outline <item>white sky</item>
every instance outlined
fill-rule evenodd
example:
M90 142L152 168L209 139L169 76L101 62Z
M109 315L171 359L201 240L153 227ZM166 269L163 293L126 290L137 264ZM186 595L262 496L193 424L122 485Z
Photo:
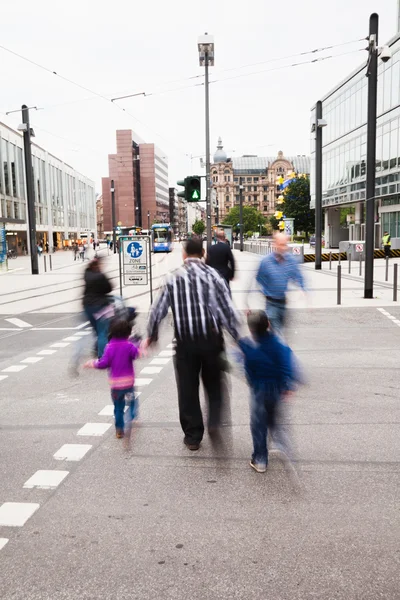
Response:
M210 85L211 155L221 134L228 155L239 156L243 154L274 155L281 149L288 155L309 153L309 125L311 105L366 59L366 52L356 52L319 63L266 72L277 67L314 58L315 54L267 64L269 60L367 37L370 13L380 11L380 43L384 43L395 34L397 27L397 0L287 0L281 3L268 0L201 0L115 0L101 3L93 0L69 0L63 3L52 0L20 0L2 2L0 44L62 75L109 98L127 93L158 91L192 85L203 79L180 81L205 72L198 64L197 37L207 31L215 36L215 67L210 70L210 80L257 71L265 71L256 75L229 80ZM97 191L101 192L101 177L107 175L107 154L115 151L115 131L122 128L135 130L146 142L156 142L169 158L170 185L190 173L202 174L197 157L191 161L189 155L204 155L204 86L199 86L147 97L138 97L118 102L134 116L127 115L109 103L0 49L0 120L15 128L21 120L19 114L6 117L4 113L25 104L46 108L31 114L31 122L36 132L36 142L95 181ZM323 52L319 56L341 53L364 47L364 41ZM236 68L261 62L267 63L244 69Z

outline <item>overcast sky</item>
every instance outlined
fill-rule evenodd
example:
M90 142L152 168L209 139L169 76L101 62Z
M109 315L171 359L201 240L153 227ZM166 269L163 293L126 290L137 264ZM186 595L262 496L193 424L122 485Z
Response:
M366 52L357 52L366 42L356 42L317 54L300 56L274 62L269 61L319 48L358 40L368 34L369 15L376 10L380 15L380 43L387 42L397 31L397 0L288 0L281 2L266 0L201 0L115 0L101 3L93 0L69 0L63 3L52 0L2 2L0 44L97 93L109 97L138 92L158 92L151 96L134 98L118 102L130 115L124 113L110 103L0 49L0 120L15 128L21 120L19 114L6 117L4 113L25 104L45 108L30 115L37 143L95 181L97 191L101 192L101 177L107 175L107 154L115 151L115 129L134 129L144 141L156 143L168 155L170 184L190 173L202 174L197 156L204 154L204 86L194 86L204 79L187 79L205 73L198 63L197 37L207 31L215 39L215 67L211 69L210 80L219 80L210 86L211 154L220 135L229 156L239 156L243 154L275 155L280 148L287 155L309 153L309 125L311 105L366 59ZM284 65L345 52L350 54L317 63L282 69ZM191 86L174 92L169 89Z

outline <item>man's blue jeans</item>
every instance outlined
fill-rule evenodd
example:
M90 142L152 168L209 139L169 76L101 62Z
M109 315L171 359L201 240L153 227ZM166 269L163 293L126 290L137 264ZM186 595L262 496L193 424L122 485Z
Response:
M128 405L127 415L126 416L127 424L130 425L137 415L137 400L135 399L134 388L130 388L121 390L117 389L111 389L111 395L114 406L115 426L117 430L123 430L125 423L125 406Z
M109 319L103 317L97 320L94 315L99 312L100 308L95 308L91 306L85 306L84 309L86 315L96 334L97 338L97 348L98 358L101 358L104 352L105 347L108 342Z
M283 302L277 302L268 298L267 301L266 312L272 328L275 333L279 335L283 335L283 329L285 324L286 316L286 304Z

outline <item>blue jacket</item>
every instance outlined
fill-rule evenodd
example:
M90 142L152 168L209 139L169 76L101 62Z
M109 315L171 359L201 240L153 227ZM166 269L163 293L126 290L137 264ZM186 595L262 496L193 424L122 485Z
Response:
M270 332L255 341L248 338L241 338L238 343L244 355L245 370L249 384L256 392L261 389L268 390L272 393L280 394L286 391L293 389L295 383L300 381L300 375L296 367L294 356L292 350L281 342L277 336Z

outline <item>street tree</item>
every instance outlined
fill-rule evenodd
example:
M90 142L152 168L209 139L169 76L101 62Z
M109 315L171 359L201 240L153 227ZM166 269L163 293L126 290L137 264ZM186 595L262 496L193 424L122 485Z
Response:
M199 236L200 236L204 233L205 227L205 225L203 221L198 219L196 219L193 224L192 229L193 233Z
M310 208L310 181L308 176L301 176L292 180L285 190L284 198L285 200L282 209L286 218L294 218L294 231L305 231L306 237L315 230L315 210Z
M256 209L252 207L248 206L243 206L243 232L252 231L260 231L260 225L263 226L266 221L262 213ZM225 218L222 224L231 225L235 233L239 232L240 228L239 208L240 207L236 206L231 208L229 212Z

